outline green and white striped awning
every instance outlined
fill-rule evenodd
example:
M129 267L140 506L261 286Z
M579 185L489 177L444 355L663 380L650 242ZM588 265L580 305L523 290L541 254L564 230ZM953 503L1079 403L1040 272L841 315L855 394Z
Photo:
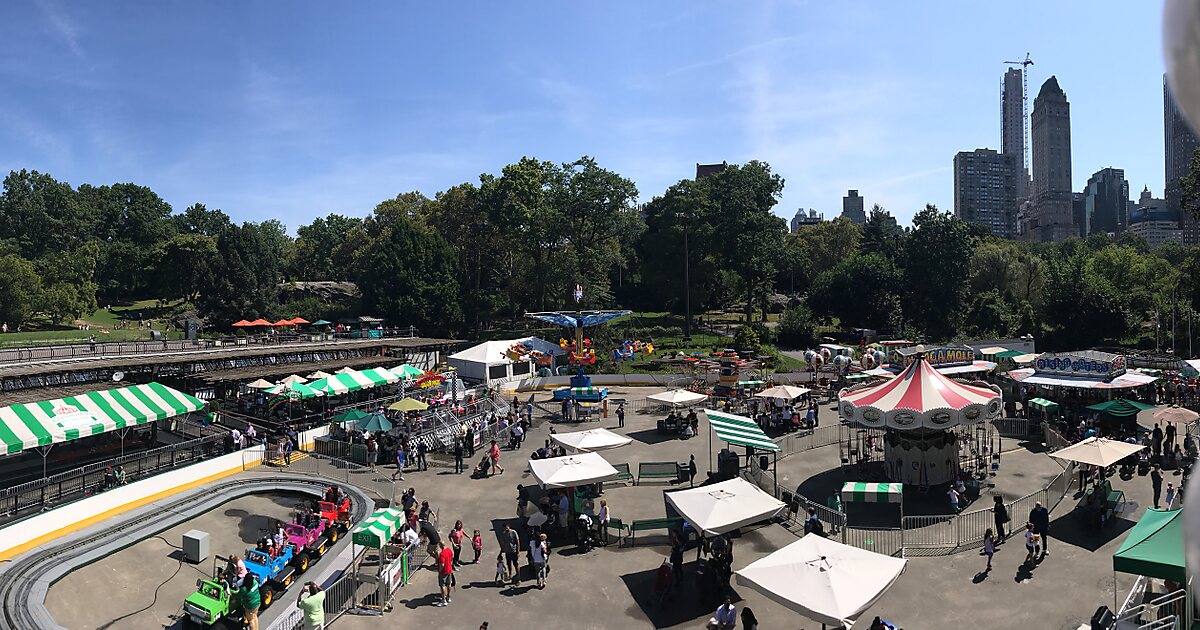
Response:
M1053 409L1059 407L1058 403L1040 397L1038 398L1033 398L1028 401L1028 404L1033 407L1045 410Z
M739 387L755 387L765 385L765 382L761 380L740 380L735 384Z
M601 387L571 387L569 392L573 395L600 395L605 393L608 389Z
M361 371L364 375L373 380L381 379L387 383L398 383L402 378L384 367L376 367Z
M841 498L843 502L895 503L902 503L903 497L903 483L853 482L845 482L841 490Z
M203 401L166 386L152 383L102 391L97 391L66 398L34 403L21 404L0 408L0 439L5 449L3 454L12 454L25 450L73 440L202 410L206 407Z
M730 444L744 446L748 446L769 451L780 451L780 447L764 433L760 427L749 417L730 414L708 409L704 409L704 412L712 428L720 439Z
M371 548L380 549L386 544L399 529L400 525L404 522L404 515L401 510L393 508L382 508L373 513L353 531L352 538L353 543Z
M294 400L301 399L307 399L325 395L323 391L317 390L306 384L305 383L293 383L277 385L264 391L268 394L289 398Z
M406 380L422 376L426 373L417 367L407 364L402 364L391 369L391 372L402 379Z
M328 395L338 395L387 384L388 380L381 375L376 373L372 370L362 371L351 370L347 372L336 374L332 376L309 383L312 388L323 392Z

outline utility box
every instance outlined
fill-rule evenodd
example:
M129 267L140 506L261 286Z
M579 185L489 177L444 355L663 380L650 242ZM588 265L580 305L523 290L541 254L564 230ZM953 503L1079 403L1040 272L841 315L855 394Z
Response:
M196 530L191 530L183 534L182 547L183 555L185 561L195 564L200 564L208 559L210 551L210 538L207 532Z

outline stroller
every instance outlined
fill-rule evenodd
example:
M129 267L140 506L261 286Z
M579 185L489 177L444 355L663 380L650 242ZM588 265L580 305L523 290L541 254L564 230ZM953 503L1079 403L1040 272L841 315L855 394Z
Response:
M479 479L488 477L491 466L490 456L484 455L477 466L474 469L471 475L471 479Z
M588 514L580 514L576 520L575 529L576 548L578 552L585 553L599 545L597 533L593 528L593 520Z

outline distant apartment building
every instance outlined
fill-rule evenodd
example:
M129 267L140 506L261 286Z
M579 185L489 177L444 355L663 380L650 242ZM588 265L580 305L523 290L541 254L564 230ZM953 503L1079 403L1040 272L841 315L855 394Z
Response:
M866 222L866 217L863 197L860 196L858 190L848 190L847 195L843 197L843 208L841 216L848 218L853 224L862 224Z
M1006 71L1002 83L1002 101L1001 105L1002 123L1001 153L1012 157L1016 166L1016 186L1018 199L1028 197L1030 182L1029 174L1025 164L1024 89L1021 69L1014 68Z
M1096 172L1089 179L1084 191L1084 229L1080 231L1082 235L1097 233L1117 234L1125 230L1128 224L1129 184L1125 179L1123 170L1109 167Z
M1025 223L1022 227L1022 238L1037 241L1060 241L1081 231L1076 225L1072 197L1070 107L1065 93L1053 75L1043 84L1035 101L1032 116L1033 186L1030 211L1024 218Z
M993 234L1005 238L1014 238L1016 234L1016 218L1018 206L1017 184L1019 169L1019 158L1007 153L999 153L994 150L985 148L956 154L954 160L954 214L965 222L988 227Z
M1068 236L1086 237L1086 198L1083 192L1073 192L1071 195L1072 216L1074 224L1074 231Z
M1164 146L1165 180L1164 195L1167 208L1179 213L1184 245L1200 245L1200 223L1182 208L1182 190L1180 186L1180 178L1188 174L1192 157L1198 145L1197 137L1176 104L1164 74L1163 81L1164 109Z
M818 212L814 209L809 209L807 212L801 207L790 221L790 231L794 233L798 231L802 226L819 224L825 221L824 214Z
M1143 238L1150 248L1155 248L1169 241L1183 242L1183 231L1180 225L1178 212L1170 209L1164 205L1158 206L1137 207L1130 215L1128 231Z
M695 179L700 179L712 175L723 172L727 169L727 162L723 162L718 164L704 164L696 163L696 174Z

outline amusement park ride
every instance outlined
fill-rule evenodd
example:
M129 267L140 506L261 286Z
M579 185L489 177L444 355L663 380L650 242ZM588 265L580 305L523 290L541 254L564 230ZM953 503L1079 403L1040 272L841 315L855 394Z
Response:
M579 403L599 403L606 399L608 394L607 388L591 386L591 378L584 373L584 365L594 365L596 361L596 354L590 338L584 336L585 328L595 327L631 313L629 310L582 310L583 292L581 285L577 285L573 296L578 308L574 311L554 311L526 313L526 317L572 329L573 334L571 339L560 339L559 345L566 353L568 363L578 371L571 377L569 386L553 391L553 398L557 400L572 398Z

